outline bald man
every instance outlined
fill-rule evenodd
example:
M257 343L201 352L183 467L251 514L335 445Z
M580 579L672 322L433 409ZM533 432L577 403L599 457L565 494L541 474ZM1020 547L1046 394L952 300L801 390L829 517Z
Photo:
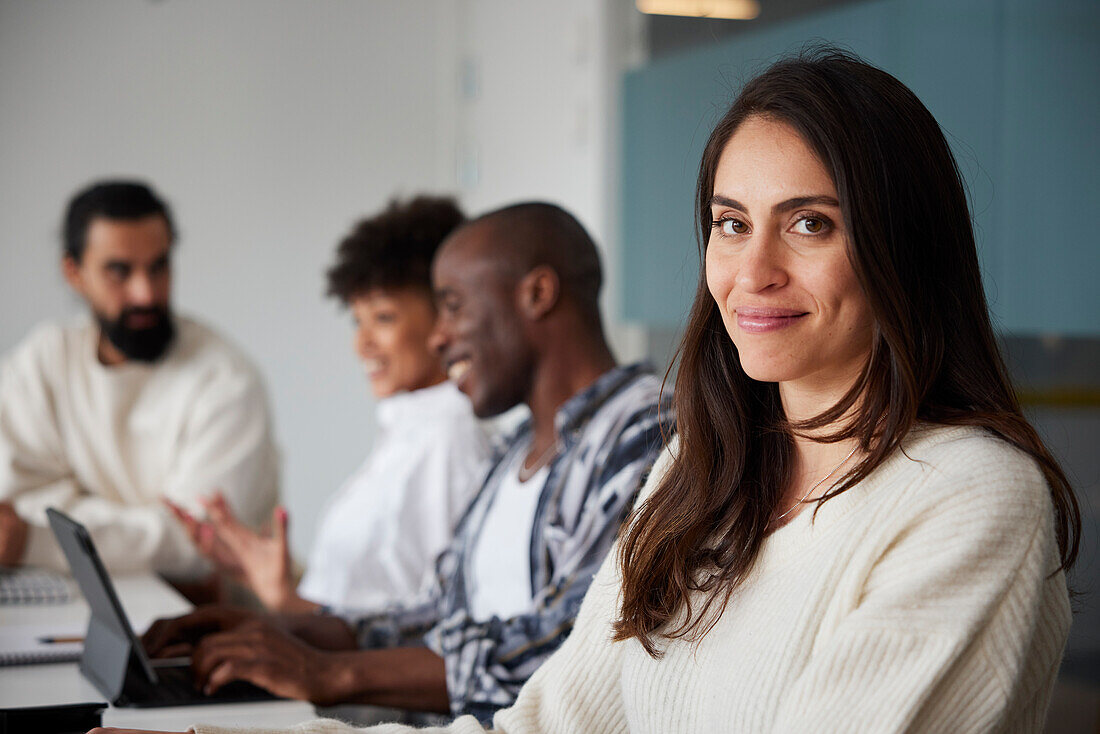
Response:
M660 382L645 365L617 366L604 337L598 305L602 276L596 247L583 227L569 213L548 203L524 203L492 212L456 230L441 247L431 273L440 313L434 339L453 381L471 399L476 415L489 418L523 402L532 414L501 447L451 546L437 561L437 582L425 605L368 615L345 613L304 617L265 617L217 606L156 624L145 637L152 653L173 656L193 645L194 670L211 691L232 680L245 679L281 695L326 704L354 702L422 711L473 714L485 723L497 709L511 704L524 682L569 634L583 597L670 430L673 413L668 398L660 405Z

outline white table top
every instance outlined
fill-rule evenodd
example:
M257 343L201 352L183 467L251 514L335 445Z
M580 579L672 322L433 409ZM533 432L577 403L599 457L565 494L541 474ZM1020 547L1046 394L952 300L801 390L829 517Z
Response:
M300 701L275 701L237 704L224 704L148 709L120 708L110 707L104 714L103 725L182 731L198 721L226 726L288 726L316 716L311 705ZM0 708L104 701L103 696L79 672L77 663L0 666ZM146 575L113 577L118 595L138 635L156 618L183 614L192 606L170 586L154 575ZM65 633L86 625L89 611L83 600L79 598L71 603L58 605L0 606L0 625L56 625L59 632Z

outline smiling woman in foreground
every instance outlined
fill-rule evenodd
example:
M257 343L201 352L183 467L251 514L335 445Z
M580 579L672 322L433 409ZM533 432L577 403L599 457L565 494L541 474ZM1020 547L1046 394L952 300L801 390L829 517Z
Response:
M707 141L698 181L697 212L705 264L683 343L676 387L679 438L655 469L629 528L591 586L570 639L527 683L514 707L498 712L493 724L506 732L1040 732L1071 619L1064 574L1075 558L1080 516L1067 480L1016 404L991 329L962 182L939 126L915 96L896 79L843 53L827 49L778 63L749 83ZM314 722L303 729L328 732L344 728L333 722ZM468 716L448 731L481 731Z

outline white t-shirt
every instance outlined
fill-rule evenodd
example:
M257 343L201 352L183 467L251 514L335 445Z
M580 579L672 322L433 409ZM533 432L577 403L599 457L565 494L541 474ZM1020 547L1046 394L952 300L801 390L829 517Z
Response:
M468 598L471 616L476 621L486 621L494 617L506 619L531 611L532 601L530 546L535 511L549 472L549 465L544 466L525 482L519 480L519 469L526 457L525 452L516 452L517 459L507 467L502 467L504 474L487 514L470 561L470 592Z
M371 611L415 602L433 571L435 559L451 540L455 526L479 486L488 454L488 443L466 398L449 381L438 385L384 399L378 404L379 435L367 459L329 502L320 522L305 576L298 587L299 596L315 602L343 609Z

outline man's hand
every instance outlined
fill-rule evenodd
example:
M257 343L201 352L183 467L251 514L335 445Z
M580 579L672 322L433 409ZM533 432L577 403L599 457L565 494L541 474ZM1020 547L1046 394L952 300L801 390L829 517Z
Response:
M15 511L13 506L6 502L0 502L0 566L14 566L22 564L29 530L29 526Z
M431 650L419 647L360 650L354 647L354 636L342 619L320 615L302 615L292 618L275 618L229 607L209 606L178 619L157 621L144 637L147 648L162 657L190 654L196 683L210 694L235 679L246 681L284 697L310 701L318 706L350 702L445 713L449 711L444 660ZM290 632L285 625L295 619L304 624ZM312 646L314 638L329 649Z
M210 635L202 639L192 653L192 666L196 681L208 695L232 681L245 680L282 697L306 700L318 705L330 705L341 701L341 696L333 682L339 667L332 664L337 654L323 652L308 645L267 620L257 618L244 623L229 631Z
M196 644L206 635L233 629L246 622L260 617L259 613L246 609L222 605L211 605L199 608L188 614L174 618L156 620L142 637L142 643L151 657L173 657L189 655Z

